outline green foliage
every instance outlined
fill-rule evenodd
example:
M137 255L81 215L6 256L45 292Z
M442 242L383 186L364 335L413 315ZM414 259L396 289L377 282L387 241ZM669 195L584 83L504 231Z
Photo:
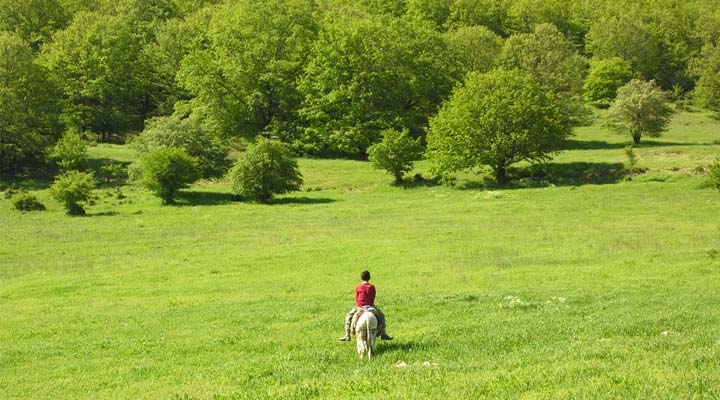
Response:
M720 113L720 46L706 46L699 57L695 61L693 72L699 77L696 85L694 94L700 105L719 113Z
M634 152L634 150L633 145L626 145L624 149L625 154L628 160L628 162L631 168L635 167L637 163L637 158Z
M177 114L165 117L158 117L147 121L145 130L133 140L133 143L143 154L160 148L177 148L182 149L196 160L202 172L202 177L216 177L221 176L226 172L228 167L227 156L228 150L219 139L205 130L195 120Z
M235 194L260 202L268 202L274 194L281 194L300 189L303 179L292 153L287 146L278 141L261 138L256 143L249 146L239 157L229 172L228 176Z
M152 109L150 93L152 85L151 71L142 52L143 36L135 24L124 15L108 15L95 12L79 12L66 29L55 34L52 42L43 48L42 61L63 93L63 117L68 126L79 130L103 133L123 133L128 130L141 128L144 119Z
M450 17L451 7L453 0L408 0L406 13L409 18L418 21L422 21L429 24L433 29L441 31L446 25L447 20Z
M327 14L324 18L321 31L301 84L305 98L300 113L309 125L298 142L298 147L309 153L363 156L368 147L380 139L380 132L386 129L408 129L413 136L421 136L427 120L450 91L458 74L449 60L447 46L441 35L426 26L382 15L355 13L346 10Z
M585 80L583 87L585 100L596 106L603 107L608 107L615 98L619 88L631 80L634 76L630 63L622 58L614 57L609 59L593 60L591 63L591 69Z
M128 172L126 168L122 163L116 162L112 162L103 164L99 167L98 174L99 178L106 183L108 183L122 179L128 177Z
M720 191L720 160L716 160L710 167L710 171L708 177L707 182L709 186Z
M175 148L159 148L146 153L140 160L139 168L141 175L141 184L161 198L164 204L172 204L177 193L181 189L186 187L195 181L200 177L200 171L194 158L187 154L183 149Z
M78 131L72 129L65 132L63 136L56 144L50 156L63 171L72 170L83 170L86 166L88 158L87 151L87 146L81 135Z
M85 210L82 204L90 199L91 194L96 184L93 174L77 171L69 171L57 177L50 189L52 196L63 204L68 214L73 215L85 215Z
M205 120L216 131L226 136L242 136L251 137L265 130L280 135L295 131L296 111L302 99L297 89L297 82L307 61L317 30L317 23L314 17L316 6L312 0L267 0L263 1L241 0L223 5L214 11L207 35L208 47L192 51L183 61L178 76L179 84L197 97L191 101L193 112Z
M607 125L620 134L630 134L635 144L639 144L643 135L655 137L660 136L667 128L672 114L672 110L667 103L667 99L664 94L654 81L650 82L634 79L619 89L615 100L607 111Z
M422 155L423 149L419 138L415 139L410 138L408 130L400 131L389 129L381 133L383 139L379 142L369 147L368 150L369 159L375 168L381 169L385 170L394 176L396 184L402 183L404 173L413 169L413 162L419 160Z
M28 211L43 211L47 208L33 195L26 192L19 192L13 196L10 200L12 205L16 210L25 212Z
M0 31L9 31L14 32L30 45L35 52L44 44L48 42L55 31L63 28L68 23L68 17L58 0L0 0Z
M41 165L45 162L46 148L54 143L59 135L58 110L55 90L48 80L45 70L35 63L30 46L14 33L0 31L0 174L7 174Z
M555 96L525 73L515 70L510 71L496 70L486 74L473 73L469 74L463 87L458 88L444 105L436 117L431 120L428 136L428 158L432 160L436 171L442 174L487 164L494 170L498 184L506 180L506 170L509 165L522 160L539 161L548 160L570 133L570 127L564 119L560 105Z
M472 26L470 27L461 27L457 29L446 33L446 38L449 47L455 60L463 74L473 71L480 72L486 72L493 68L497 58L503 47L503 39L484 26Z

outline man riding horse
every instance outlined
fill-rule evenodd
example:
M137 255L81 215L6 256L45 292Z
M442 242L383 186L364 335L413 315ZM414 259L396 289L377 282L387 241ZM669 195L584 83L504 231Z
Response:
M371 312L376 315L378 322L378 333L381 340L392 340L393 338L386 333L386 329L385 316L379 309L374 306L376 291L374 285L369 283L371 276L369 271L365 270L360 273L361 283L356 286L355 291L355 305L347 314L345 320L345 334L337 340L344 341L349 341L354 317L363 312Z

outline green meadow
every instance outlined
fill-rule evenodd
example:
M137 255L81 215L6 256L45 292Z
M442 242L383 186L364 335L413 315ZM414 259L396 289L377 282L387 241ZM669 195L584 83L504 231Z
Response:
M100 185L85 217L68 217L48 193L49 182L27 180L7 182L31 190L48 208L46 212L19 213L0 195L0 399L353 399L469 399L720 398L720 193L703 186L707 166L720 156L720 122L704 112L676 114L668 133L659 138L646 138L636 150L639 170L630 174L624 148L631 138L612 134L598 125L579 128L565 150L543 166L516 165L513 184L503 189L492 186L484 169L460 174L452 187L417 181L393 187L391 177L361 161L300 159L304 190L276 198L270 205L235 202L225 181L201 182L182 192L177 205L167 206L140 187L125 183ZM379 343L374 359L359 361L354 344L337 342L362 269L370 269L393 341ZM95 162L108 159L131 162L136 154L127 146L102 144L89 149ZM414 172L429 177L428 165L420 162Z

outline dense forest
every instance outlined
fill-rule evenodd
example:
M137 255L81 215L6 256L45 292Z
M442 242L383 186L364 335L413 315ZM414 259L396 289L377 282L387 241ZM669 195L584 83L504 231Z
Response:
M78 132L86 139L123 142L130 138L170 130L214 143L244 143L263 136L287 143L296 153L311 156L367 157L368 148L379 141L387 129L404 132L424 145L431 125L460 130L444 119L453 113L445 107L454 92L472 99L485 88L507 89L514 98L520 93L552 96L559 107L540 110L537 115L561 121L560 131L584 122L589 107L608 108L620 87L634 79L656 82L671 100L720 110L720 2L713 0L231 0L0 0L0 174L18 174L46 165L50 150L66 132Z

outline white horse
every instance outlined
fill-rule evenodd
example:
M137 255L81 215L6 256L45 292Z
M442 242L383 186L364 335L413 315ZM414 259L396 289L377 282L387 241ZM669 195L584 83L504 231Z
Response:
M361 359L367 354L368 361L372 356L372 354L375 350L375 346L378 324L377 317L371 311L365 311L357 320L355 328L355 332L357 343L357 350L358 354Z

